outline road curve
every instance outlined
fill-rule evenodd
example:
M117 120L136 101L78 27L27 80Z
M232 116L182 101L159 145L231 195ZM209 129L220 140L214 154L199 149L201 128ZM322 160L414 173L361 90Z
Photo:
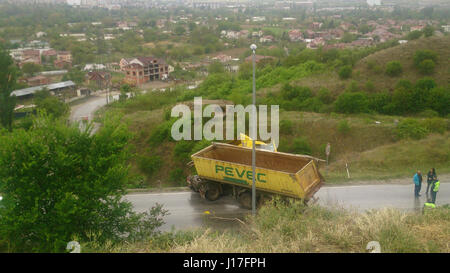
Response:
M211 202L200 198L199 193L189 192L177 192L173 193L142 193L125 195L125 199L129 201L133 204L135 211L140 212L146 211L157 203L163 204L165 209L169 210L170 215L166 216L164 219L166 223L160 230L169 231L172 227L176 229L186 229L204 226L210 226L221 228L238 225L238 221L232 220L236 218L241 219L251 211L239 207L236 200L229 196L223 197L215 202ZM323 187L316 193L315 197L318 197L318 203L325 206L339 206L350 209L355 209L359 211L389 207L412 211L421 209L427 198L422 187L422 196L416 200L413 195L413 185L382 184L382 185L342 186ZM437 205L450 204L450 183L441 183L441 187L437 195ZM211 213L206 216L205 211Z

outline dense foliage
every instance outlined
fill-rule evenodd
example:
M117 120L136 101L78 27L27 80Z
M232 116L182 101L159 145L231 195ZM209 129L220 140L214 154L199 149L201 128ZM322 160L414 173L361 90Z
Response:
M6 251L59 252L64 250L68 242L74 239L87 242L92 235L100 242L138 239L153 233L155 228L162 224L161 213L165 214L159 205L148 214L137 214L133 212L131 204L122 200L128 177L128 168L126 162L129 154L126 147L130 135L125 126L112 118L105 120L104 126L93 136L89 128L81 131L76 127L68 127L61 122L53 120L40 115L28 131L20 130L0 134L0 190L3 196L3 206L0 210L0 247L4 247Z

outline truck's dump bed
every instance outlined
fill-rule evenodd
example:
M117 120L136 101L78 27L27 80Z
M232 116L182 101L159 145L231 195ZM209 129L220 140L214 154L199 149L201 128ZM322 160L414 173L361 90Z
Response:
M306 156L260 150L256 150L256 184L257 190L298 198L302 198L309 199L320 187L323 179L318 171L316 163L312 157ZM198 175L203 178L220 182L251 188L252 182L252 149L227 144L216 143L200 151L192 156Z

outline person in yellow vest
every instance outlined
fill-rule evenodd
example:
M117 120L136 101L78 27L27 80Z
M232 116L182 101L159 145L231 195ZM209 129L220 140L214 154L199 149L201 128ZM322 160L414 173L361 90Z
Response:
M432 204L432 200L429 198L427 202L425 203L424 204L422 213L426 213L424 212L432 210L436 208L436 206L433 202Z
M440 181L436 178L433 182L430 189L431 193L431 199L432 199L431 201L434 205L436 201L436 197L438 190L439 192L440 182Z

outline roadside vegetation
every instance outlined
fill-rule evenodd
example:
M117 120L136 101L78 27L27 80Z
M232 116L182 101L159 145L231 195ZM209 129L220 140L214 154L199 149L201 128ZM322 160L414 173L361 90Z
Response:
M94 252L159 252L202 253L229 252L235 253L246 252L273 252L277 253L288 252L327 252L362 253L367 252L366 247L370 241L379 241L382 253L402 253L433 252L448 253L450 249L448 243L450 239L450 209L448 205L423 213L402 212L394 209L373 210L363 213L348 211L338 208L326 208L314 205L308 207L299 202L283 202L278 199L259 209L256 217L250 217L239 223L239 228L222 231L215 231L210 229L167 233L150 240L145 240L132 244L125 244L108 247L97 245L91 242L86 244L87 250ZM206 221L214 215L205 215Z

